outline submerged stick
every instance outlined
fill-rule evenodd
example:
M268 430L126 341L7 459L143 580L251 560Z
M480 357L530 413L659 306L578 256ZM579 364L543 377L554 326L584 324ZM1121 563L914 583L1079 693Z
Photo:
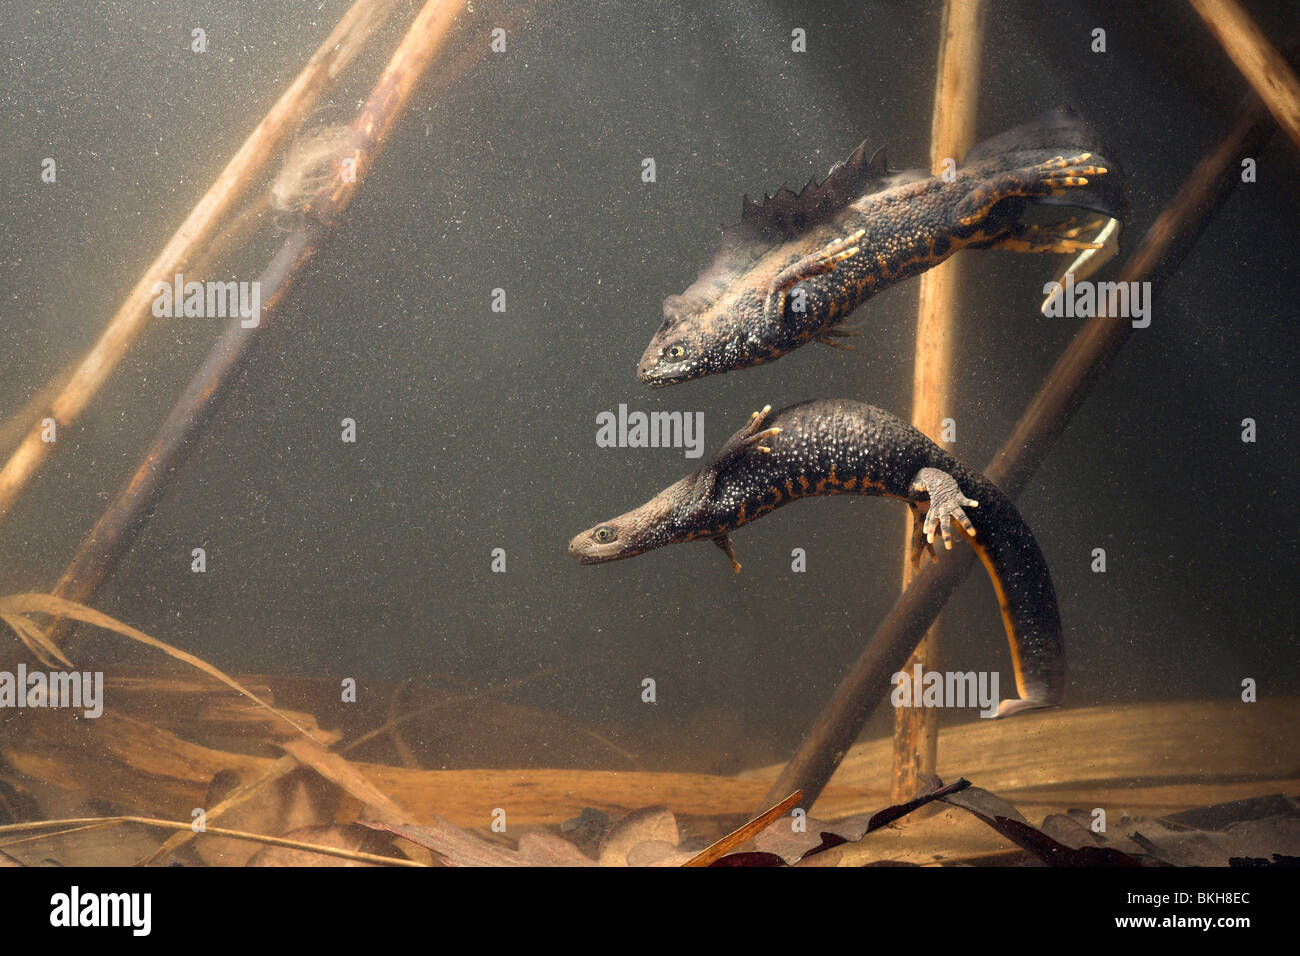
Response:
M83 542L52 593L86 604L130 545L144 517L154 507L171 473L181 464L205 426L253 340L276 310L303 263L314 253L366 177L395 123L454 21L457 5L451 0L428 0L413 22L351 127L351 135L339 157L352 160L350 176L344 176L341 162L336 176L310 207L302 226L289 236L259 278L264 304L258 328L244 328L240 321L231 322L160 428L141 464ZM58 644L72 625L56 620L47 633Z
M963 548L921 572L887 615L759 807L765 807L798 788L807 796L806 809L811 807L889 688L891 675L897 672L975 561L973 549ZM1153 300L1237 183L1240 157L1257 152L1276 128L1264 106L1251 94L1240 108L1240 117L1228 135L1204 156L1157 219L1123 269L1118 281L1150 281ZM1014 500L1132 332L1129 320L1098 315L1088 320L1064 353L985 472L988 478Z
M385 866L423 867L427 865L407 858L390 857L349 849L334 847L265 834L208 826L202 832L209 835L237 839ZM193 832L193 821L176 821L132 815L71 818L0 825L0 834L34 831L57 827L81 829L90 826L133 824L150 827ZM44 835L51 838L70 833L71 829Z
M1245 10L1234 0L1188 0L1255 92L1296 145L1300 148L1300 82L1284 56L1274 47Z
M983 0L948 0L944 9L932 119L930 165L932 174L939 175L945 162L960 160L974 142L986 5ZM941 446L941 422L951 407L953 334L966 256L960 253L920 276L914 367L912 425ZM915 705L895 709L891 802L900 803L916 794L922 775L934 775L937 758L938 714L932 709ZM919 663L923 672L937 669L940 650L941 621L936 620L903 669L909 672ZM909 508L904 542L902 586L905 590L914 575L910 558L913 514Z
M760 813L756 817L720 839L683 864L684 867L707 867L724 856L733 848L740 845L764 830L773 822L792 810L801 803L802 795L799 791L795 791L777 804Z
M377 25L391 0L358 0L247 139L131 291L69 381L48 406L48 415L63 429L83 413L149 321L156 283L170 283L208 239L263 169L357 52L368 33ZM53 451L56 443L43 440L44 426L38 420L0 472L0 521L7 515L18 496Z

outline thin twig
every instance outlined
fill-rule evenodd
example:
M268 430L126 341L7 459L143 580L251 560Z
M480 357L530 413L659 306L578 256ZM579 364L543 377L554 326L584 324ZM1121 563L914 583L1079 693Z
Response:
M455 21L457 6L454 0L429 0L414 19L352 125L349 140L340 151L335 178L314 201L301 227L289 236L258 279L263 302L260 326L246 329L240 321L231 322L168 415L141 462L81 545L52 593L88 604L132 542L146 516L159 500L167 484L204 431L215 408L248 355L250 345L268 324L279 317L279 305L305 262L317 251L384 149L392 129ZM72 628L67 621L55 621L46 633L54 643L60 643ZM345 167L343 158L354 161Z
M796 790L779 803L766 810L739 828L726 835L682 865L686 867L706 867L722 857L734 847L738 846L762 831L775 821L800 804L802 793Z
M110 320L103 333L67 383L49 405L48 413L62 429L77 420L116 368L150 319L155 285L161 281L169 284L206 242L264 168L358 51L365 38L381 21L392 0L357 0L288 88L246 140L143 275ZM44 428L38 420L0 472L0 521L6 516L20 493L58 445L43 439Z
M383 865L422 867L426 865L415 861L344 849L262 834L217 827L204 827L201 832L209 835L227 837ZM193 823L129 815L120 816L72 818L0 825L0 833L27 832L49 828L85 825L135 824L166 829L194 831Z

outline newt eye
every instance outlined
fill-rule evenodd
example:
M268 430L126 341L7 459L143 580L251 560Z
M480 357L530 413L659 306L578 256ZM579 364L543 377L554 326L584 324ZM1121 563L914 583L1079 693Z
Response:
M664 348L664 356L673 360L679 360L687 355L685 346L679 343L675 343Z
M610 543L616 539L617 535L614 529L609 526L601 526L596 528L592 535L593 540L600 544Z

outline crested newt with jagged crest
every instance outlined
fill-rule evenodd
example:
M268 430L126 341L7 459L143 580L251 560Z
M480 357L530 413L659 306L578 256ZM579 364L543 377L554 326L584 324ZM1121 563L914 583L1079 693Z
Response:
M916 429L876 407L850 400L813 400L772 413L769 406L756 413L706 464L637 508L577 535L569 544L569 553L586 565L628 558L670 544L708 538L725 551L737 573L740 569L729 533L789 502L811 496L841 494L879 495L906 501L913 513L912 561L916 567L925 552L937 561L933 545L936 531L950 550L954 531L970 542L987 570L998 597L1010 645L1020 700L1002 700L997 715L1058 704L1063 696L1066 673L1058 607L1050 574L1034 537L1012 502L982 474L967 468Z
M1124 220L1127 208L1123 177L1113 160L1105 158L1095 136L1067 106L976 145L950 176L932 176L922 169L895 173L886 168L883 148L869 156L864 142L819 185L814 179L798 195L784 188L761 203L744 199L741 223L727 231L713 260L685 292L663 300L664 321L637 366L637 378L655 388L771 361L812 340L843 349L839 339L853 333L837 327L867 298L900 281L924 272L964 248L1063 253L1099 248L1087 239L1111 219ZM1069 206L1101 214L1077 225L1074 218L1043 226L1025 221L1027 202Z

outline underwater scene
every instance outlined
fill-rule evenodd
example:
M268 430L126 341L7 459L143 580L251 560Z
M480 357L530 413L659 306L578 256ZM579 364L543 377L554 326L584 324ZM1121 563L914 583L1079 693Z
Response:
M546 866L1277 867L1300 859L1300 661L1295 606L1300 527L1295 501L1300 108L1298 8L1262 0L832 2L589 0L194 0L10 3L2 4L0 294L0 864L13 867ZM53 925L95 925L95 899L56 902Z

